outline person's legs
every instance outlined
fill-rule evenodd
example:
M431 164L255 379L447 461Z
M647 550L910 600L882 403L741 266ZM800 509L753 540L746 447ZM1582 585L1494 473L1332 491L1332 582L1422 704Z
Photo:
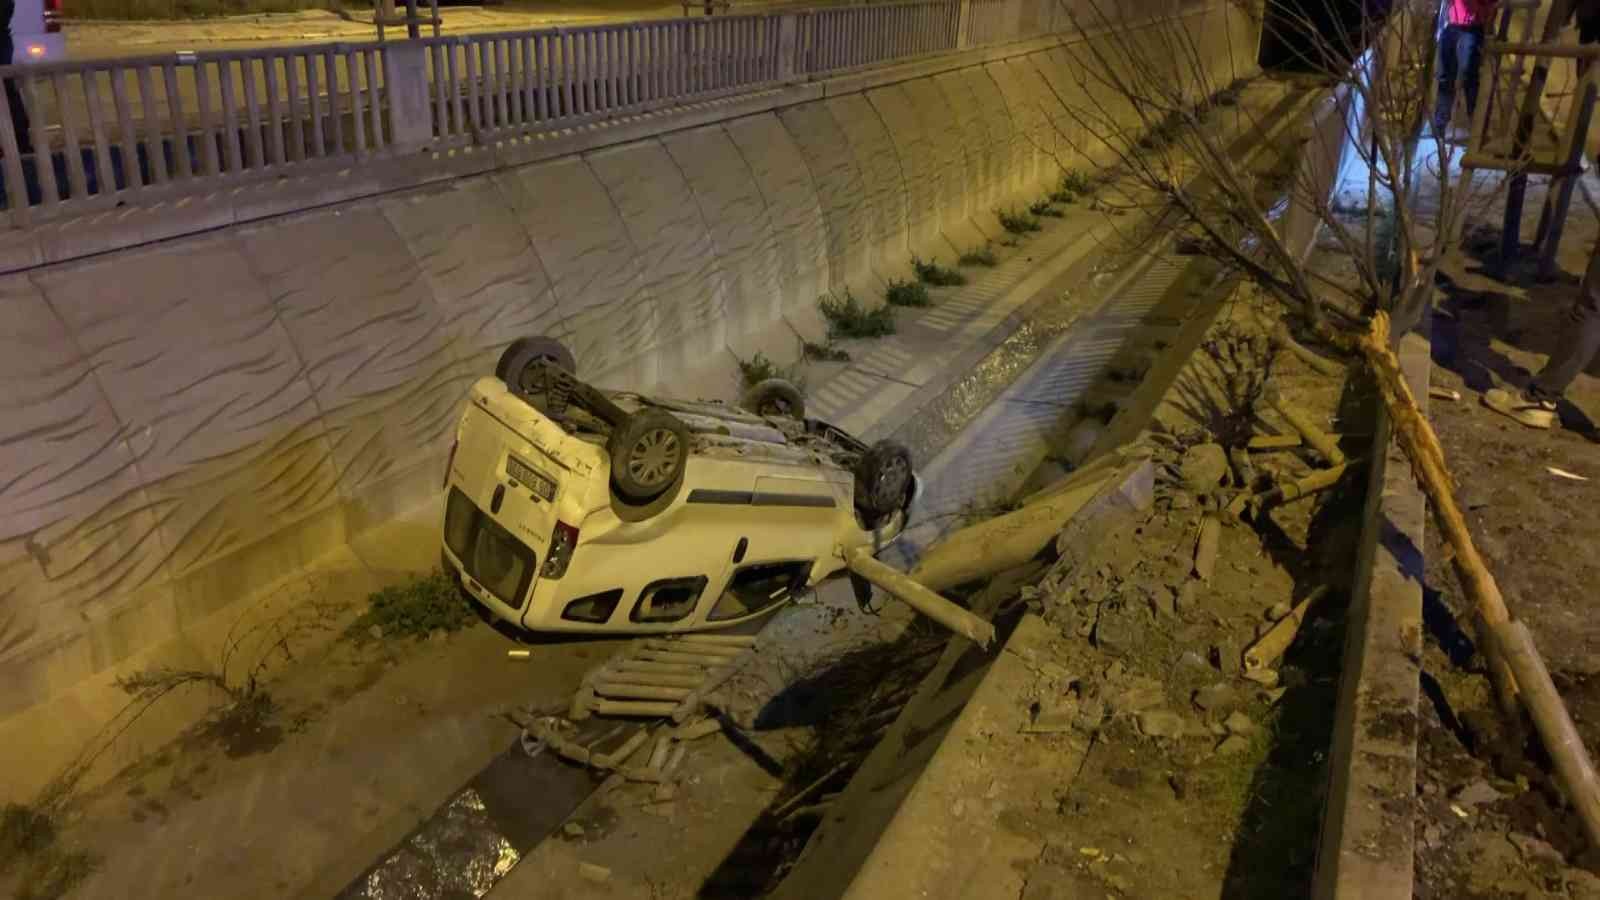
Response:
M1600 242L1592 254L1577 297L1568 312L1570 326L1561 340L1556 351L1533 381L1531 389L1536 395L1552 400L1560 397L1600 351Z
M1557 404L1568 387L1600 351L1600 242L1596 243L1577 297L1570 309L1555 351L1545 366L1532 380L1526 389L1494 388L1485 392L1482 399L1486 406L1530 427L1551 429L1557 420Z
M1439 37L1437 98L1433 118L1434 134L1442 138L1450 122L1455 96L1458 59L1457 46L1460 30L1454 26L1447 26Z
M1456 41L1457 59L1457 73L1465 91L1468 115L1475 111L1479 84L1481 52L1485 36L1483 29L1479 28L1463 29Z

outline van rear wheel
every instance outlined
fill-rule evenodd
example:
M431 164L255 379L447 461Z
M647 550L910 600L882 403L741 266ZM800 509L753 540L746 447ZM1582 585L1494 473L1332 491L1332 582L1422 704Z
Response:
M537 409L548 414L559 415L563 413L574 388L576 363L573 353L558 340L543 336L531 336L514 340L502 354L496 366L496 374L514 393L525 398Z
M647 408L632 416L619 427L614 428L607 445L611 460L611 474L614 487L623 498L634 503L646 502L658 496L677 482L686 464L689 447L689 432L683 422L666 412Z

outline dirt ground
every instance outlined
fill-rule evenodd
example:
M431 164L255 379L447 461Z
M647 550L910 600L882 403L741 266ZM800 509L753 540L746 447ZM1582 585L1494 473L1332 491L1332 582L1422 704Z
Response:
M1481 406L1481 392L1499 384L1519 385L1540 368L1567 326L1565 316L1598 231L1596 209L1581 193L1574 205L1559 259L1561 272L1553 281L1539 282L1529 261L1517 262L1504 278L1494 276L1500 223L1492 217L1469 224L1463 259L1454 267L1431 319L1435 385L1460 391L1462 401L1432 400L1430 415L1456 479L1468 524L1515 617L1528 624L1591 754L1600 748L1600 656L1595 655L1600 623L1589 606L1600 572L1595 537L1600 528L1600 456L1593 424L1600 421L1600 377L1581 375L1560 411L1564 426L1550 433L1527 429ZM1541 751L1526 729L1511 727L1497 713L1473 643L1471 622L1447 554L1430 525L1425 603L1426 647L1417 829L1417 897L1428 898L1600 897L1600 856L1590 852ZM1536 214L1544 192L1536 184L1527 205ZM1553 474L1552 467L1590 480L1580 481Z
M1343 446L1353 459L1366 453L1373 400L1365 384L1316 375L1294 356L1269 350L1246 301L1226 311L1160 411L1150 436L1163 464L1152 510L1128 518L1095 544L1092 555L1045 576L1035 606L1060 633L1055 666L1074 677L1039 680L1035 724L1065 717L1068 732L1090 739L1081 769L1030 819L1044 845L1023 897L1280 897L1300 895L1309 880L1320 822L1343 627L1365 484L1361 469L1352 466L1332 490L1266 508L1251 521L1222 528L1214 574L1206 581L1193 574L1201 518L1241 490L1237 469L1195 477L1197 446L1213 441L1238 448L1254 434L1294 433L1258 395L1265 379L1328 431L1346 434ZM1319 595L1282 659L1249 678L1241 668L1241 653L1292 607ZM1251 452L1252 490L1303 476L1324 465L1306 448Z

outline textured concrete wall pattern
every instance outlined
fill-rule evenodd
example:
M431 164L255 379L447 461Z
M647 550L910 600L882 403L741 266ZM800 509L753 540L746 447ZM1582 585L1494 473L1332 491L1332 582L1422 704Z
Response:
M1 278L0 301L12 326L0 335L0 380L8 388L0 439L0 716L16 713L193 629L195 623L303 569L319 556L435 493L463 391L516 335L548 332L571 343L583 374L602 383L680 394L733 397L738 357L795 358L801 338L821 338L817 295L848 288L865 302L880 302L884 280L909 276L912 255L944 261L998 233L992 210L1039 199L1066 166L1082 164L1066 104L1081 102L1071 71L1081 51L1068 45L510 170ZM1253 25L1221 9L1189 19L1217 72L1253 70Z

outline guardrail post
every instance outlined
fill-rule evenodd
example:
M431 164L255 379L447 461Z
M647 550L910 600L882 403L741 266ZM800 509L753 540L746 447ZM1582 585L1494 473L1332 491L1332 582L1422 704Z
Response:
M777 81L786 81L795 77L799 40L799 14L791 13L780 14L776 50L777 54L776 77Z
M972 4L971 0L959 0L959 6L956 48L960 50L965 50L971 48L971 36Z
M434 137L426 61L427 49L422 43L409 42L389 42L383 46L384 82L393 150L399 153L418 151L428 145Z

